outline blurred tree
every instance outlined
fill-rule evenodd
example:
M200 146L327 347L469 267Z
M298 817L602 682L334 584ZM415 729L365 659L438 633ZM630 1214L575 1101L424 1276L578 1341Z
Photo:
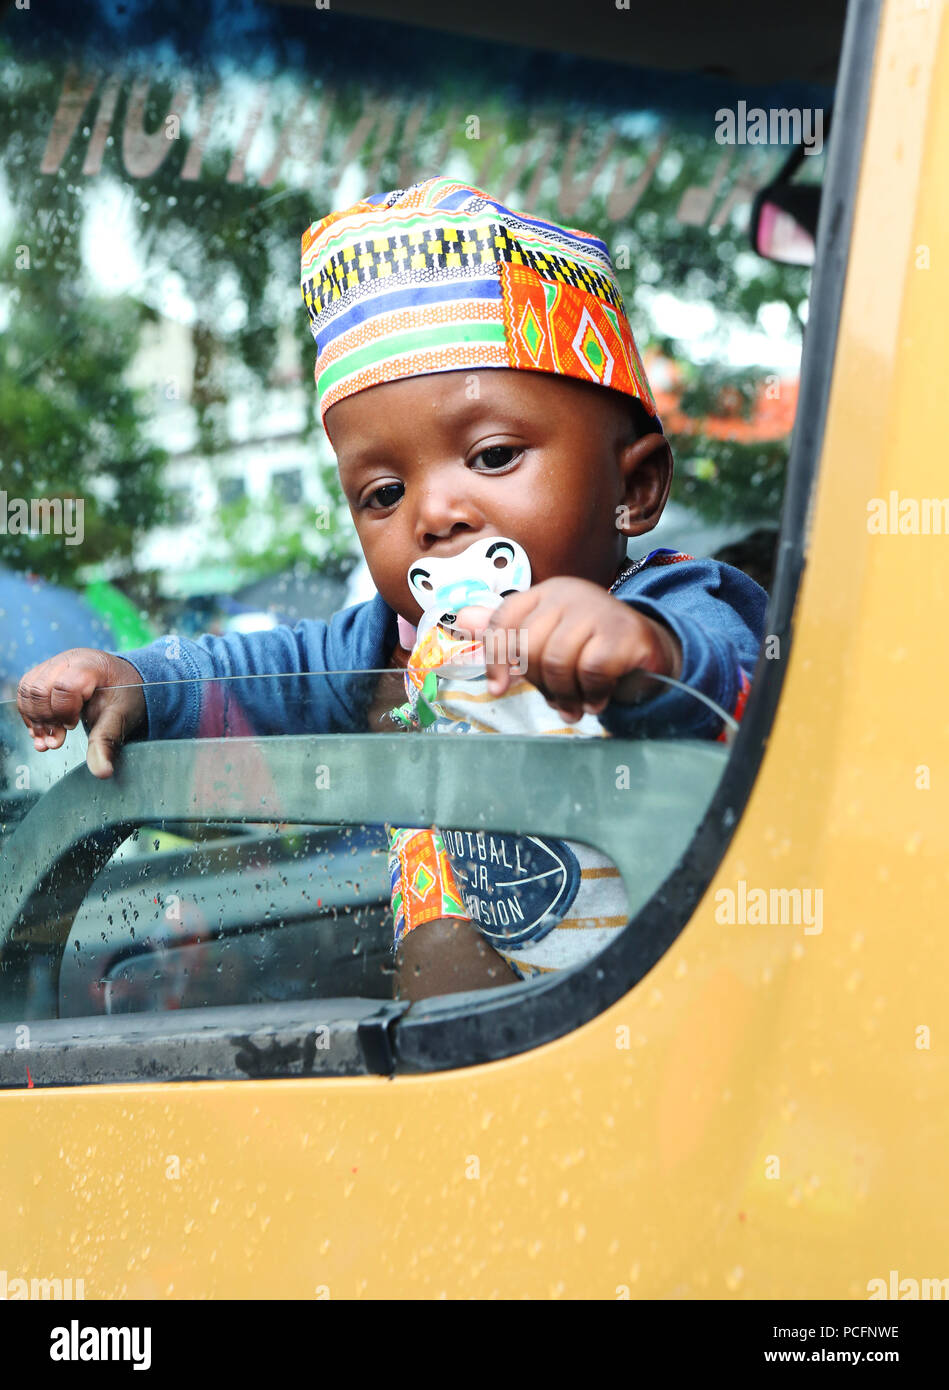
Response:
M8 321L0 345L0 491L11 518L13 499L82 499L82 544L67 544L61 534L5 534L0 545L0 560L8 567L36 572L59 582L69 582L78 568L109 559L130 557L137 538L163 515L164 502L161 475L166 453L147 439L145 394L128 386L124 377L149 310L133 300L103 300L85 290L83 273L64 236L55 255L47 256L41 246L20 241L0 249L0 289ZM29 268L25 263L23 246L30 248Z

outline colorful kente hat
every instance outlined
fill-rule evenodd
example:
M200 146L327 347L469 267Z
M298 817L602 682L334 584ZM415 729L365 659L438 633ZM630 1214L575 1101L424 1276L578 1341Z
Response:
M594 235L513 211L479 189L438 176L402 189L371 195L312 224L302 238L302 292L317 350L315 372L321 420L334 403L373 385L421 374L462 369L511 368L549 372L600 384L638 399L660 429L655 405L631 331L607 247Z

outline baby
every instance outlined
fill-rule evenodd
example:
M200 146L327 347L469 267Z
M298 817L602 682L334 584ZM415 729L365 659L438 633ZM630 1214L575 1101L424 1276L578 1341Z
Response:
M280 733L386 730L427 721L414 645L426 575L471 548L479 563L507 564L508 552L526 555L530 587L494 586L496 599L444 616L452 636L483 641L481 681L455 680L433 699L437 729L720 739L724 723L712 705L740 718L763 631L766 594L728 565L659 550L629 562L627 545L655 527L668 497L673 464L603 241L511 210L481 191L444 177L374 196L314 223L303 237L302 288L317 353L315 374L321 415L377 597L331 618L252 634L165 639L119 655L76 648L31 670L19 684L18 707L40 750L59 747L81 718L89 734L88 766L100 778L112 775L116 748L131 737L182 738L235 732ZM403 988L408 997L498 984L588 958L626 920L617 872L576 845L527 837L444 834L425 827L392 829L390 863ZM206 677L285 672L288 679L206 683ZM538 901L531 885L548 878L557 900ZM384 668L394 675L356 681L344 673ZM713 703L656 678L673 678ZM489 541L513 542L497 553Z

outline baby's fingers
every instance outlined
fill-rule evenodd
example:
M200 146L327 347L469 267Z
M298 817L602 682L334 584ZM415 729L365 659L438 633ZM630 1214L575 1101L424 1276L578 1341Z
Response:
M488 689L492 695L502 695L510 683L512 669L523 675L526 671L528 658L528 634L525 624L536 604L534 591L510 595L499 608L491 611L479 606L468 607L458 612L457 627L483 640Z
M584 712L584 693L580 678L580 664L583 651L591 636L590 628L587 622L572 615L562 614L559 621L547 635L538 657L531 665L532 677L552 705L567 723L578 722Z
M61 725L34 725L32 731L35 748L39 751L44 751L61 748L66 736L66 729Z
M127 730L126 714L120 702L113 699L103 705L101 712L96 716L89 729L86 758L87 766L96 777L104 779L113 776L117 750L125 741Z
M85 702L93 693L98 682L97 664L88 657L97 658L99 654L94 652L86 653L84 649L75 649L52 658L27 672L20 681L17 692L17 707L25 723L33 725L69 728L75 727Z
M617 682L624 673L625 665L617 653L614 642L600 634L594 634L586 641L577 659L576 678L585 711L596 714L602 712L616 690Z

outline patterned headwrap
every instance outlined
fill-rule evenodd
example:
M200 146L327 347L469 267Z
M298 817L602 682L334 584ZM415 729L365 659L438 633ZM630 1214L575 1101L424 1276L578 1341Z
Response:
M312 224L302 238L302 292L317 350L315 370L321 421L334 403L373 385L412 376L459 369L508 368L543 371L597 383L638 399L659 430L656 410L605 242L593 235L513 211L480 190L443 176L402 189L371 195Z

